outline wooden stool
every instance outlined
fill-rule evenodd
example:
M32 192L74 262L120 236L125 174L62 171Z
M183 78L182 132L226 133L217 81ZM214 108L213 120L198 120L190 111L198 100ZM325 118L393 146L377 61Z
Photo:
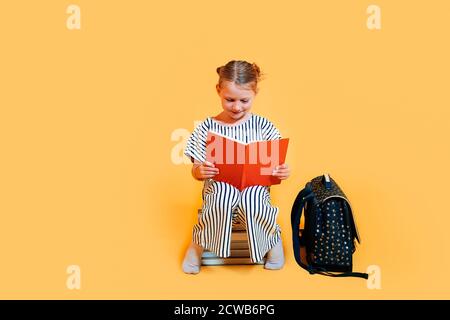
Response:
M233 221L231 239L231 255L226 258L219 257L212 252L205 249L202 255L202 265L208 266L227 265L243 265L264 264L265 257L264 259L256 263L253 263L250 256L247 233L244 223L239 221L236 218L236 213L233 213ZM201 214L201 209L198 209L198 213Z

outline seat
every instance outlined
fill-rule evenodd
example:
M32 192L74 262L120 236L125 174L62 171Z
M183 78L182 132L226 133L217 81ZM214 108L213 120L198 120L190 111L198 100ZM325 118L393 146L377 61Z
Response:
M237 219L237 214L235 211L233 214L233 219L231 239L231 255L226 258L219 257L211 251L204 250L202 256L202 265L207 266L232 265L252 265L256 264L260 265L264 264L265 257L260 261L255 263L251 260L250 256L248 240L245 224ZM198 209L198 214L201 214L201 209Z

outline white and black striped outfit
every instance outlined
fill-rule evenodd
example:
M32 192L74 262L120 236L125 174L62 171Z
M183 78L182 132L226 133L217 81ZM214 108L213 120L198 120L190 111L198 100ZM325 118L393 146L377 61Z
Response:
M193 241L197 244L221 257L228 257L230 253L231 228L233 219L238 219L245 223L249 241L250 255L253 262L261 261L264 256L281 238L281 230L276 221L280 208L270 205L270 187L264 186L250 186L241 191L228 183L216 181L212 179L205 179L202 193L202 209L197 222L193 229ZM206 158L206 144L207 132L211 131L230 138L246 143L257 141L281 139L281 135L279 131L270 121L263 117L252 113L248 119L236 125L228 125L220 123L211 117L207 118L198 125L188 139L184 153L189 158L204 162Z

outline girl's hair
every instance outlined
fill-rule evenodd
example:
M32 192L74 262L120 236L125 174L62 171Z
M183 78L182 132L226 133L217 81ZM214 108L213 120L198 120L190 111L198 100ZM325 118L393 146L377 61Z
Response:
M221 66L216 69L219 76L219 80L218 84L220 88L223 81L228 81L233 82L242 87L253 90L256 94L258 82L261 80L261 72L259 68L256 63L250 63L246 61L238 60L233 60L228 62L225 66Z

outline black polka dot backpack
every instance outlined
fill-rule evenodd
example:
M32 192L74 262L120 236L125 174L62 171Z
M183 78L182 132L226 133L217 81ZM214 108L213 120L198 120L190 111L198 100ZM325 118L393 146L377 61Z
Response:
M359 277L368 279L368 273L353 272L353 265L352 256L356 249L355 241L362 242L360 238L349 201L337 184L327 173L313 179L299 192L294 202L291 213L291 218L294 254L297 263L311 274L320 274L335 277ZM300 228L300 222L304 210L304 229Z

